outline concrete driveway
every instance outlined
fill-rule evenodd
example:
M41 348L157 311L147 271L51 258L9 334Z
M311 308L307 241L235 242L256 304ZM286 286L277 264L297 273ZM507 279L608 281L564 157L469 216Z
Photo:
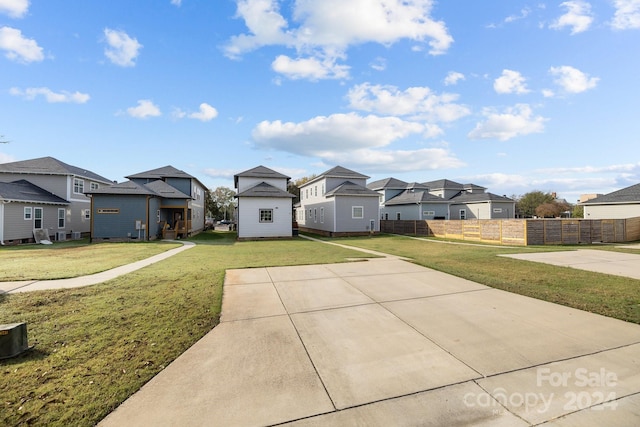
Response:
M634 254L588 249L580 249L580 250L515 254L501 255L501 256L524 260L574 268L590 271L633 278L640 279L640 254ZM637 246L628 246L631 248L637 248Z
M640 425L640 326L502 291L392 258L340 264L227 270L221 323L100 423L101 427L129 425L144 426L258 426L280 424L299 426L480 425L526 426L547 422L549 426Z

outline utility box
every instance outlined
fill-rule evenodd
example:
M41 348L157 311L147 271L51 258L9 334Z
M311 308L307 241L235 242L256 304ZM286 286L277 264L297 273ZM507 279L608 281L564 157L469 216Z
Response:
M29 349L26 323L15 323L11 324L4 324L0 325L0 359L4 359L14 357Z

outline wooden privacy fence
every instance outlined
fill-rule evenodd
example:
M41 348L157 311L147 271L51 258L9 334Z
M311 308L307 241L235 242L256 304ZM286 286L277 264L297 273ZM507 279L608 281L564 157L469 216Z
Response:
M625 219L603 219L599 220L583 219L506 219L484 220L380 220L380 232L386 233L421 236L430 236L508 245L521 245L519 246L554 244L581 244L601 242L606 243L628 242L640 240L640 217Z

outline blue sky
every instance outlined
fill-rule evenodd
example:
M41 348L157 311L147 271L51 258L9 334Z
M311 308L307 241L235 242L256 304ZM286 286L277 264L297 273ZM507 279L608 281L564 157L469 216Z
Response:
M413 183L444 179L486 186L491 193L512 196L535 190L555 193L573 203L584 193L607 193L640 182L640 0L565 1L559 2L428 0L147 0L125 1L0 0L0 134L11 143L0 145L0 163L49 156L118 181L131 174L170 165L196 176L209 187L233 186L233 175L261 164L298 179L340 165L368 175L372 181L390 176Z

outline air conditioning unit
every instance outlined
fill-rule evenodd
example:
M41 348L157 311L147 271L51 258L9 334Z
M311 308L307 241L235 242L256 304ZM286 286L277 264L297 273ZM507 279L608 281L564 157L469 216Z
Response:
M0 325L0 359L2 359L14 357L29 349L26 323L15 323L11 324L6 324Z
M65 241L66 239L66 232L56 232L56 240L59 241Z
M71 238L75 240L80 239L81 239L81 232L71 232Z

